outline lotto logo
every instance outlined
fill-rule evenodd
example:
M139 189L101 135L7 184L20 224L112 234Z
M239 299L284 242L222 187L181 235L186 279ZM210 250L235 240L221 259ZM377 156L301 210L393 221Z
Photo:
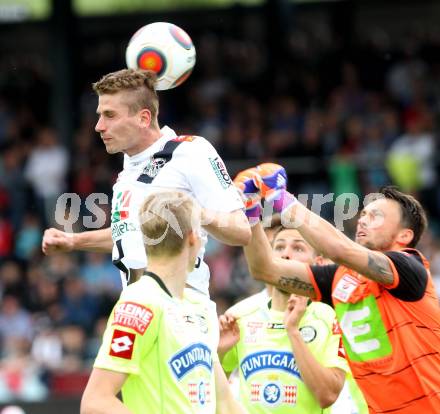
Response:
M109 355L121 358L127 359L131 359L133 351L133 348L136 336L134 333L127 332L115 329L113 335Z

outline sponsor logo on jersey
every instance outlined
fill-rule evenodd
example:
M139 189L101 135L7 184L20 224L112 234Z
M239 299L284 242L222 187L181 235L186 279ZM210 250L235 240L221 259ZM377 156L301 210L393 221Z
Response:
M253 343L257 343L262 334L262 328L264 327L264 323L259 321L249 321L247 324L246 330L245 331L244 342L248 344Z
M209 382L205 382L202 380L198 383L188 383L188 393L190 402L194 404L199 404L203 406L207 403L211 403L211 388Z
M136 336L134 333L132 333L115 329L113 335L110 347L109 355L112 356L121 358L126 359L131 359L132 357L133 349Z
M134 223L130 222L123 222L121 223L113 223L111 227L112 235L112 237L114 240L123 235L124 233L129 232L136 231L137 229Z
M248 329L249 327L249 332L250 334L254 334L258 331L257 330L263 327L263 322L254 321L250 321L247 324Z
M274 407L282 403L292 405L296 405L297 399L297 385L284 385L278 382L270 381L265 383L251 383L250 388L250 398L251 402L260 402L270 407Z
M280 330L285 329L285 325L282 323L276 323L268 322L267 325L267 329L269 329Z
M232 181L223 162L220 158L221 157L217 157L215 158L209 158L210 163L220 183L224 189L227 189L232 183Z
M360 284L360 281L349 274L345 274L338 282L332 296L338 300L345 303L349 301L350 297Z
M163 158L151 158L147 163L145 167L144 168L142 173L152 178L156 177L160 171L165 165L168 161Z
M205 344L199 343L194 343L171 357L168 363L173 373L176 377L179 380L193 369L199 366L206 368L210 373L212 370L212 354L210 349Z
M118 193L114 199L114 203L112 215L111 220L112 223L116 223L122 220L125 220L129 218L129 207L132 195L130 190L126 190L128 191L123 191Z
M197 314L193 315L189 314L187 315L183 315L184 322L190 324L197 324L200 330L200 332L206 334L208 331L208 324L205 316L203 315Z
M143 335L150 324L155 314L148 308L139 304L131 302L124 302L116 305L114 312L114 319L112 325L116 325L124 327L133 329L140 334Z
M299 329L299 330L302 337L305 343L309 343L313 341L316 337L317 336L317 332L315 328L311 326L304 326Z
M281 395L281 390L280 386L276 383L269 383L264 386L263 391L263 395L264 401L270 405L274 405L278 403L280 399Z
M249 354L242 362L240 365L241 370L245 380L251 375L257 372L268 369L280 370L301 378L300 373L295 361L293 354L288 352L266 351Z

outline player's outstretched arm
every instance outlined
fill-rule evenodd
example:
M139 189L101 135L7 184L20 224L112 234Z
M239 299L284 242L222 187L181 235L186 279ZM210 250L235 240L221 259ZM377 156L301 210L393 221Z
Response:
M262 225L259 223L252 226L252 237L250 243L244 247L245 254L251 275L257 279L273 285L290 293L295 293L299 295L316 298L316 292L309 273L309 266L303 263L295 260L289 260L278 258L273 255L272 249L263 230Z
M227 213L211 211L212 210L202 209L202 223L204 228L214 237L223 243L234 246L241 246L246 245L249 243L251 236L250 226L246 217L242 210L237 210Z
M42 250L44 254L49 255L74 251L77 250L98 252L105 253L111 253L113 245L111 234L111 229L109 228L78 233L69 233L53 228L45 229L42 242Z
M117 372L98 368L94 368L92 372L85 390L82 397L81 403L80 414L106 414L110 413L115 414L134 414L116 397L127 377L127 374Z
M304 341L299 328L299 323L305 312L307 307L307 298L292 295L288 302L288 306L285 312L284 322L294 355L295 355L295 361L300 371L302 379L306 385L311 391L322 408L327 408L335 402L339 395L343 387L346 373L342 369L335 367L324 367L315 357Z
M216 414L247 414L247 411L243 408L239 402L235 400L230 389L228 381L224 372L219 362L217 360L214 364L215 379L216 399Z
M286 209L282 214L283 219L294 224L295 228L300 232L307 242L324 256L339 264L344 265L358 272L375 281L386 285L394 283L394 275L391 262L383 253L370 250L351 240L331 224L316 214L300 203L296 202Z

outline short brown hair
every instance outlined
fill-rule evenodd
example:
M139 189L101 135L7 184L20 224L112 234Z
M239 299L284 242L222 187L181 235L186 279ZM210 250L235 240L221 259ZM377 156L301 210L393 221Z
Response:
M142 109L148 109L151 113L152 122L157 125L157 119L159 108L159 100L155 89L155 85L157 78L156 74L152 71L129 69L122 70L110 73L104 76L98 81L92 84L93 89L98 96L108 94L112 95L121 92L131 92L127 94L127 103L130 113L136 113Z
M418 243L423 233L426 229L428 223L425 211L419 202L413 196L400 192L395 186L387 186L380 189L379 193L384 195L385 199L390 199L395 201L400 205L401 215L401 226L412 230L414 234L412 241L408 245L408 247L415 247Z
M145 200L140 209L140 216L141 230L143 234L144 243L148 256L176 256L182 252L186 238L191 230L199 231L201 221L199 205L188 195L178 191L166 190L151 194Z

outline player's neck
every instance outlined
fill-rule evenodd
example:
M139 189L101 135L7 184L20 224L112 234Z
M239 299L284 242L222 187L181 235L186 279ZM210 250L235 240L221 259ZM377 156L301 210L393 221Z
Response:
M175 297L182 298L186 281L188 271L187 266L188 268L187 260L185 260L180 256L173 258L149 258L148 263L147 270L156 274L163 282L174 298Z
M271 294L272 300L272 304L271 309L275 310L276 311L284 312L286 309L289 297L289 296L279 291L275 288L272 291L272 296Z
M143 137L138 141L137 145L132 148L125 153L130 157L135 156L143 152L160 139L162 135L159 127L150 127Z

